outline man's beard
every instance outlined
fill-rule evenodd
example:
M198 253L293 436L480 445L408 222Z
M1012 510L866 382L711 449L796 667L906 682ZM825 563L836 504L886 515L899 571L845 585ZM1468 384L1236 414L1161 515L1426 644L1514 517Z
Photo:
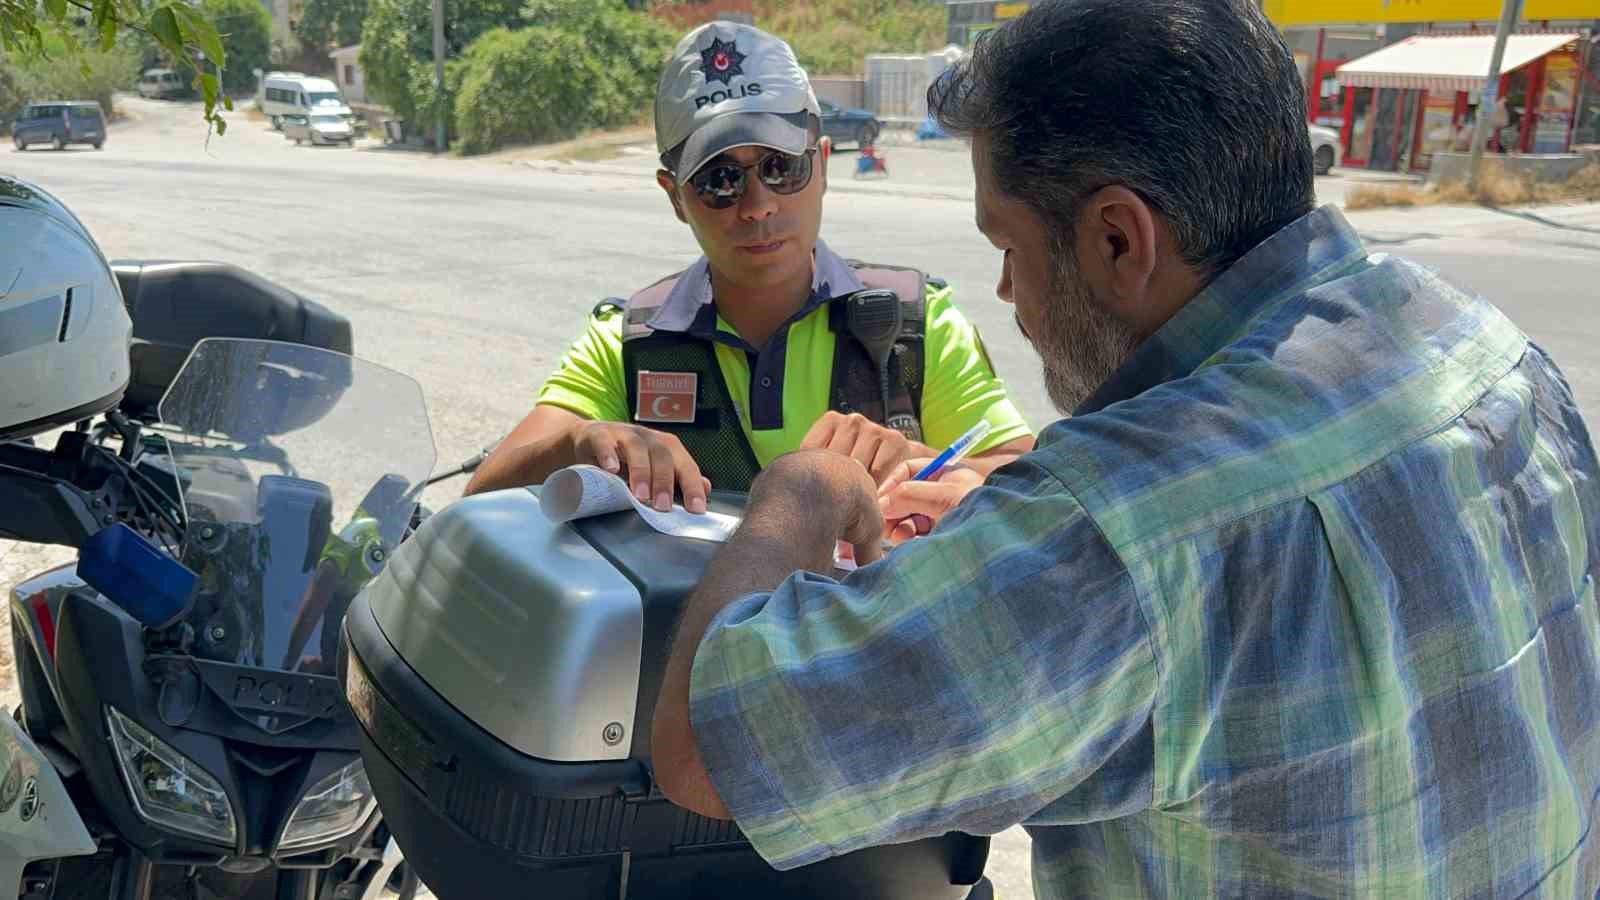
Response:
M1129 327L1111 316L1094 303L1092 292L1078 275L1075 255L1068 251L1055 256L1060 261L1053 275L1050 294L1043 306L1042 334L1032 336L1022 329L1041 358L1045 388L1054 406L1064 415L1069 415L1127 361L1139 344L1139 339Z

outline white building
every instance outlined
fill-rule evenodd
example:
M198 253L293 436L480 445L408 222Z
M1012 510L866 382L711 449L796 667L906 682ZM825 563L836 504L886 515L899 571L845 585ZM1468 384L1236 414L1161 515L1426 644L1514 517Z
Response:
M345 100L350 103L361 103L366 101L364 73L359 65L359 53L361 48L359 44L332 50L329 55L334 64L335 72L333 78Z

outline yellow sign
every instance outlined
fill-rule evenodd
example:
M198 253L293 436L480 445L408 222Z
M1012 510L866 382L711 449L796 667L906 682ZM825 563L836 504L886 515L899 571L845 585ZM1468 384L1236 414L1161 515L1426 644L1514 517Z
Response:
M1265 0L1264 7L1270 19L1280 27L1315 25L1480 21L1494 24L1499 18L1503 0ZM1600 0L1525 0L1521 16L1523 22L1559 19L1600 19Z
M994 7L994 19L1001 20L1019 17L1026 13L1031 6L1031 2L1001 2Z

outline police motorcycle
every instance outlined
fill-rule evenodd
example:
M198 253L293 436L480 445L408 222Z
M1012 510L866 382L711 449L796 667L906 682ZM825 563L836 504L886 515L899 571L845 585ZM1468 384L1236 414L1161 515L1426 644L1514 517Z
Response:
M986 900L994 891L983 875L989 838L954 833L902 844L869 848L786 872L775 871L754 851L734 822L709 819L671 804L656 787L651 759L651 721L678 614L719 544L657 531L631 509L557 524L543 514L538 487L484 493L460 499L427 519L353 603L345 619L340 667L347 698L359 723L366 774L408 862L440 900L547 898L610 900L837 898ZM844 315L881 374L900 323L900 303L889 290L854 296ZM712 491L710 511L739 515L745 495ZM890 389L878 384L886 410Z
M378 812L359 752L359 732L334 673L340 620L356 591L378 571L409 529L435 453L420 390L410 378L352 358L349 323L323 307L239 269L210 263L107 263L79 221L42 189L0 177L0 539L78 548L78 561L28 578L10 591L9 614L21 705L0 731L0 895L36 900L261 897L276 900L410 900L418 885ZM62 429L50 448L37 445L50 430Z

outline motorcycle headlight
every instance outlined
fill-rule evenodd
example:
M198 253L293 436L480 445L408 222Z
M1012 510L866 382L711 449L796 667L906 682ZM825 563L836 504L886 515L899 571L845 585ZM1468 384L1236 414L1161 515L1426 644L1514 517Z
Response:
M357 760L337 770L310 787L291 815L278 845L280 851L329 841L344 837L358 830L377 806L371 786L361 761Z
M107 720L118 763L137 813L151 824L229 845L236 842L237 826L226 793L218 780L172 747L112 707L107 706Z

